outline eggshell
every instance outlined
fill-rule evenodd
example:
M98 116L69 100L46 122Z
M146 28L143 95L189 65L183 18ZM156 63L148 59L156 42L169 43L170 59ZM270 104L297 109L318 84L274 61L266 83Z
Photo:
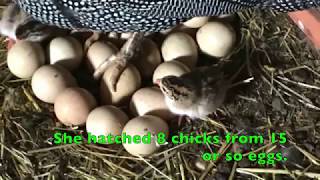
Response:
M96 101L92 95L86 90L82 88L67 88L60 94L56 97L54 104L54 110L57 117L62 123L69 126L70 125L81 125L85 124L88 116L91 110L95 108L97 104Z
M236 40L236 35L234 29L228 24L220 22L209 22L198 30L196 37L199 47L202 52L211 56L218 57L224 57L228 55L232 50L235 44Z
M206 16L203 16L199 17L195 17L183 23L184 26L191 28L198 28L202 26L208 22L210 17Z
M49 51L50 63L53 64L58 64L62 66L71 71L76 69L77 68L78 68L81 63L83 56L83 48L79 41L76 39L70 36L65 36L67 37L57 37L55 38L50 42L48 47Z
M174 117L174 116L168 108L165 102L165 99L163 94L159 88L155 87L145 87L147 88L138 89L140 90L136 91L132 97L130 104L130 110L133 115L138 116L145 115L145 114L157 116L165 120L168 120Z
M118 52L118 48L114 45L110 43L106 43L101 41L96 41L96 42L92 44L89 48L87 52L88 64L90 71L94 71L95 70L105 61L112 55L116 54Z
M31 78L33 74L39 67L45 63L45 60L44 51L40 44L35 42L23 41L18 41L12 46L8 52L7 57L7 64L9 69L11 73L20 78Z
M155 69L161 62L161 55L159 50L157 46L152 40L148 39L144 39L142 43L142 47L139 55L134 61L134 63L139 71L143 79L144 78L151 78Z
M121 105L122 104L129 100L131 96L136 90L140 88L141 84L141 77L139 72L136 67L130 64L128 66L123 72L120 77L116 87L116 92L113 92L108 82L111 75L115 66L111 65L105 72L101 81L100 87L101 99L103 104Z
M169 61L176 60L181 62L191 68L195 67L198 57L198 48L196 44L196 43L191 36L186 33L180 32L175 32L177 33L173 33L169 34L163 42L161 47L161 51L164 61Z
M154 72L153 77L153 83L155 83L157 79L160 79L166 76L172 75L173 76L180 76L186 73L190 72L190 68L189 68L185 65L180 62L176 61L168 61L170 62L165 62L159 65Z
M149 132L152 136L153 135L150 142L146 143L123 143L123 145L127 152L131 153L130 154L138 156L138 155L142 156L146 156L151 154L158 150L159 148L156 143L157 143L156 138L159 133L164 133L167 138L169 131L169 130L168 126L165 121L158 117L150 115L143 115L145 116L140 116L133 119L128 122L125 126L122 132L122 134L126 133L125 134L131 137L137 135L141 137L148 134Z
M125 124L129 119L127 115L120 109L114 106L109 105L107 106L101 106L96 108L92 110L88 116L86 123L86 128L87 132L92 134L93 135L98 136L102 135L106 136L110 134L114 136L117 135L121 135L122 130Z
M43 101L47 103L54 103L55 98L64 90L69 87L76 86L77 86L77 83L75 79L71 74L71 73L62 67L58 65L46 65L41 67L36 71L32 77L31 83L32 89L36 97Z

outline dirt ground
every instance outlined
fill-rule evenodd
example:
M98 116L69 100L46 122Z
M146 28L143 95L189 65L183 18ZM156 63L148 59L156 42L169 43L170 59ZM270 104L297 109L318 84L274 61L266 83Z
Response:
M0 83L0 101L2 105L0 112L0 171L1 179L64 179L212 179L301 179L320 178L320 53L313 48L301 32L290 21L285 14L276 15L271 12L249 11L238 14L241 21L239 28L239 46L230 59L233 61L222 60L218 63L225 63L232 72L240 61L247 64L238 80L254 77L252 82L233 89L228 92L228 99L224 106L218 110L209 120L176 121L172 121L170 125L170 135L182 132L188 133L195 132L199 134L205 132L223 135L226 131L241 135L263 135L267 140L264 144L254 145L228 144L224 142L218 145L203 145L187 144L175 145L171 143L162 147L160 151L150 157L144 158L138 158L130 155L120 146L109 146L81 144L51 145L52 136L55 132L62 131L77 134L83 133L83 129L70 130L60 125L54 116L52 106L43 103L35 98L30 87L30 80L15 79L6 66L6 48L2 38L1 42ZM288 158L285 162L279 162L274 165L260 165L245 159L238 162L227 162L222 157L216 161L205 162L200 160L202 153L211 151L220 153L239 152L246 154L253 152L280 152ZM272 132L286 132L287 140L286 144L272 143L269 140ZM204 63L207 57L201 55Z

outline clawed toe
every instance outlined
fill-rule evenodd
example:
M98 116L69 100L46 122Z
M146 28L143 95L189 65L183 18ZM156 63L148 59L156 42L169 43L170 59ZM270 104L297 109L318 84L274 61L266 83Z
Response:
M122 73L127 66L127 60L121 56L121 53L119 53L119 54L111 56L108 60L102 63L96 70L93 75L95 80L101 79L100 78L108 67L112 66L113 68L111 75L109 78L107 84L108 82L109 87L111 87L111 90L115 92L117 83Z
M104 73L108 67L113 66L112 72L110 77L108 77L108 81L107 83L111 90L115 92L116 90L116 86L121 75L127 66L128 61L133 58L134 55L137 50L140 46L143 39L144 33L133 33L133 34L128 40L122 47L120 51L115 55L113 55L107 60L102 63L96 70L93 75L95 80L98 80ZM89 42L87 43L90 43L90 39Z
M84 52L87 52L90 46L96 41L100 39L101 34L97 32L93 32L93 34L87 39L86 40L84 44Z
M125 69L127 67L127 63L126 63L127 61L122 58L119 58L115 61L113 61L113 64L115 64L113 67L113 69L110 77L109 78L107 83L109 83L109 87L111 87L111 90L115 92L116 90L117 92L116 86L119 79L122 73Z

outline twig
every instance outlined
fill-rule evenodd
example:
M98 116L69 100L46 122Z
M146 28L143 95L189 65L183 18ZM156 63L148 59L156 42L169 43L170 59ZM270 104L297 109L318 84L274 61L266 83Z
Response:
M311 85L304 83L300 82L296 82L285 77L278 76L275 78L278 78L287 82L297 85L307 88L313 89L320 90L320 87L312 85Z
M140 156L140 159L148 165L153 169L159 173L166 178L170 180L173 180L171 178L158 169L150 163L144 159L144 158Z
M289 73L293 71L296 71L302 69L306 69L313 73L315 75L319 77L320 79L320 74L317 72L313 70L313 69L306 65L301 65L303 66L300 66L288 69L281 72L281 74L284 74Z
M304 173L298 170L289 171L287 170L275 169L257 168L237 168L236 171L240 173L246 173L244 174L251 173L256 173L271 174L269 173L277 174L281 174L285 175L294 174L301 176L304 175L310 178L315 178L319 179L320 178L320 174L311 172L306 172Z
M52 147L39 149L31 150L27 152L27 154L31 154L45 152L54 150L64 148L75 146L78 144L74 144L74 143L72 144L66 144Z

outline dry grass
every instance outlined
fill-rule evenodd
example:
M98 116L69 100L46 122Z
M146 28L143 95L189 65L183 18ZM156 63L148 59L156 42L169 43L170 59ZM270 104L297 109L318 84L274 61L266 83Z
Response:
M270 12L261 12L255 11L241 13L240 17L243 23L241 29L242 34L241 47L234 57L247 61L249 75L255 79L251 84L240 89L232 99L217 114L216 118L203 121L194 121L186 122L180 125L172 121L171 134L175 134L179 131L201 133L205 132L222 134L226 131L242 134L260 134L269 139L271 132L287 132L289 142L285 145L271 144L267 141L264 145L242 145L236 150L247 154L251 152L274 152L281 151L287 155L289 161L272 166L260 166L255 163L244 161L236 163L225 162L222 158L214 162L206 163L200 161L200 153L213 151L223 153L234 150L235 145L222 143L216 146L206 145L166 145L157 153L147 158L130 156L121 146L100 146L92 144L82 144L52 145L51 140L54 133L58 131L67 131L74 134L83 134L83 129L74 130L66 129L58 124L52 112L52 107L37 100L32 93L29 80L17 80L9 72L5 61L6 53L4 43L0 46L0 101L2 105L0 116L0 172L2 179L66 179L70 178L91 179L226 179L275 179L280 175L286 178L299 179L306 177L320 178L320 116L319 112L320 104L319 94L320 84L320 57L318 51L314 50L303 37L294 25L290 23L285 15L276 16Z

